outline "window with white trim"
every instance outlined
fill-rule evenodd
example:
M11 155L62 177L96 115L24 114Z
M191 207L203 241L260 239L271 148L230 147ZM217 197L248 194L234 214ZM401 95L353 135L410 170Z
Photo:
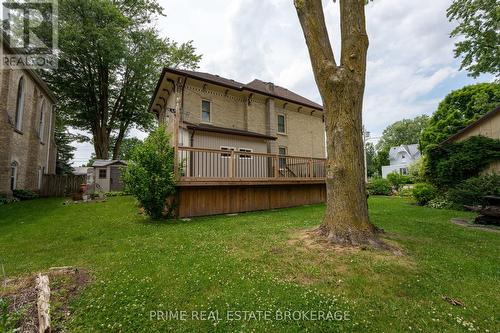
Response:
M22 129L22 122L24 110L25 89L24 84L24 79L25 78L21 77L18 84L17 99L16 105L15 122L15 128L19 131L23 130Z
M286 116L283 114L278 114L277 117L277 132L281 134L286 134Z
M239 159L244 159L248 160L253 158L253 155L239 154ZM239 148L238 151L241 152L245 152L252 153L253 151L253 149L245 148Z
M220 150L225 151L235 151L236 149L235 147L221 146L220 145ZM231 153L221 153L221 157L225 158L229 158L231 155Z
M211 120L211 102L207 100L202 100L201 108L202 110L201 118L202 122L210 122Z
M38 132L40 140L40 142L44 143L44 139L45 115L45 100L42 99L42 101L40 109L40 117L39 121Z
M43 174L45 173L44 170L45 172L45 167L40 166L38 169L38 189L41 189L43 180Z
M15 161L11 163L11 177L10 188L11 190L15 190L17 187L17 183L18 167L18 163Z
M406 168L400 168L400 174L403 175L408 175L408 169Z

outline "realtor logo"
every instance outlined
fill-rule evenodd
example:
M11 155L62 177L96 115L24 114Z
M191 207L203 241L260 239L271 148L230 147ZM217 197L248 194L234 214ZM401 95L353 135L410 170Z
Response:
M1 56L2 60L0 65L12 68L57 68L57 60L56 56L58 35L57 32L57 15L58 11L57 0L41 0L39 1L3 1L1 6L2 28L2 33L0 38L4 39Z

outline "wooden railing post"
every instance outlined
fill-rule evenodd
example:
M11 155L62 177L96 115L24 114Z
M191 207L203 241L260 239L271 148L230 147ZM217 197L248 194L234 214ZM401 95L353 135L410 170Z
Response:
M230 156L228 160L229 165L228 166L229 176L230 178L234 178L235 176L235 155L233 150L230 151Z
M274 177L277 178L279 177L279 162L280 164L279 157L276 155L274 155L272 161L273 159L274 165Z
M313 160L311 158L308 162L309 166L309 178L313 178L314 166Z

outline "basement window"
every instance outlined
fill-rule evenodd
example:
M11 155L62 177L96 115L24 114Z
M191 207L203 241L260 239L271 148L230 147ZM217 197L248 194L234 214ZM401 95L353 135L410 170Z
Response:
M239 154L239 159L251 159L253 158L252 155L243 154ZM244 148L239 148L238 151L241 152L245 152L252 153L253 151L252 149Z
M221 153L221 157L226 158L232 157L231 156L231 155L230 151L234 151L236 150L235 147L222 146L221 145L220 150L225 151L229 151L229 153Z

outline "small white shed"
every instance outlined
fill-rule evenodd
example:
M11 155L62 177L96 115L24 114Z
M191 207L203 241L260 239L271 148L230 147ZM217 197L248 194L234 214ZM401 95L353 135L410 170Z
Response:
M122 168L127 166L127 162L122 160L105 160L99 159L94 161L92 165L93 169L93 176L94 182L100 186L102 190L107 192L112 191L123 191L123 183L121 179Z

